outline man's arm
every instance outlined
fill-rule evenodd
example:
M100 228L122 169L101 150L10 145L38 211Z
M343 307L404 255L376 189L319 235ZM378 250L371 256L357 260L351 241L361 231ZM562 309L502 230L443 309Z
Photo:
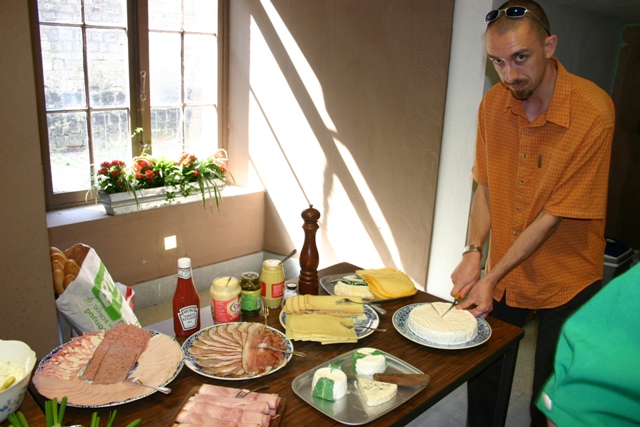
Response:
M482 247L489 232L491 220L490 215L489 195L487 186L478 186L472 202L467 241L467 245L474 245ZM451 295L455 295L459 293L463 296L467 294L470 288L480 279L481 269L481 254L475 251L464 254L460 262L452 274L451 278L454 285Z
M551 215L541 212L538 216L520 235L506 253L494 267L472 286L465 301L459 304L458 308L467 309L475 304L475 308L469 311L476 317L484 317L492 311L493 305L493 291L498 282L539 248L553 233L561 221L561 217Z

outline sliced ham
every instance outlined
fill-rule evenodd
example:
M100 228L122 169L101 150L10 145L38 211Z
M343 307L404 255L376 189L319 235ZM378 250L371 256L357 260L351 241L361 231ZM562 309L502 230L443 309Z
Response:
M242 423L220 420L203 415L188 411L181 411L178 415L176 421L182 426L183 423L196 425L202 427L261 427L261 424L257 423Z
M232 408L208 403L192 401L194 402L187 402L184 407L184 410L216 419L217 420L241 423L257 423L263 427L268 427L270 420L270 416L259 412L250 411L240 408Z
M270 416L270 417L275 415L275 410L271 410L269 403L265 401L247 400L242 398L228 397L220 397L207 395L198 393L193 396L190 400L194 402L201 402L207 404L213 404L226 407L235 408L240 408L249 411L258 412Z
M234 397L238 394L240 390L233 388L218 386L208 384L204 384L199 388L199 393L206 395L222 397ZM269 404L270 409L276 410L280 401L280 397L276 394L259 393L251 392L242 398L246 400L264 401Z

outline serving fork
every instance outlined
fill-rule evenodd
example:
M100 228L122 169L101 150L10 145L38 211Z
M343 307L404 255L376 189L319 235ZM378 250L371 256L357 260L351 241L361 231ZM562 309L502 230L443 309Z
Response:
M291 354L295 355L299 357L306 357L306 353L295 351L284 350L276 348L266 343L259 343L254 347L257 348L267 348L269 349L287 354Z
M261 313L260 313L264 318L264 325L267 326L268 326L269 307L268 307L264 301L262 301L261 310L260 309Z
M340 322L340 324L349 329L367 329L380 332L386 332L386 329L384 328L376 328L365 326L361 326L351 325L347 323L343 322Z

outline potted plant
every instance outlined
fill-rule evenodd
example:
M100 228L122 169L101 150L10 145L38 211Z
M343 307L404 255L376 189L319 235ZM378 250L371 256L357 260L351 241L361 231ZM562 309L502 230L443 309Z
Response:
M220 149L210 157L199 159L193 154L184 152L178 160L169 160L144 154L134 158L131 166L127 167L124 161L118 160L103 162L97 172L95 188L108 214L130 213L134 204L136 210L165 206L171 203L189 202L200 198L205 209L207 197L214 202L220 211L221 190L226 184L227 173L233 178L226 166L228 159L225 149Z

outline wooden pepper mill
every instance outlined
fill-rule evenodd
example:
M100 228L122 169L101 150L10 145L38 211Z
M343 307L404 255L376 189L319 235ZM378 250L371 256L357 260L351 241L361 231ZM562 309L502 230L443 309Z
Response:
M302 249L299 256L300 270L298 285L299 294L308 294L317 295L319 282L317 269L319 264L319 256L316 244L315 235L319 227L318 222L320 215L319 211L315 209L309 204L309 208L304 210L301 216L304 221L303 227L305 234L305 238Z

